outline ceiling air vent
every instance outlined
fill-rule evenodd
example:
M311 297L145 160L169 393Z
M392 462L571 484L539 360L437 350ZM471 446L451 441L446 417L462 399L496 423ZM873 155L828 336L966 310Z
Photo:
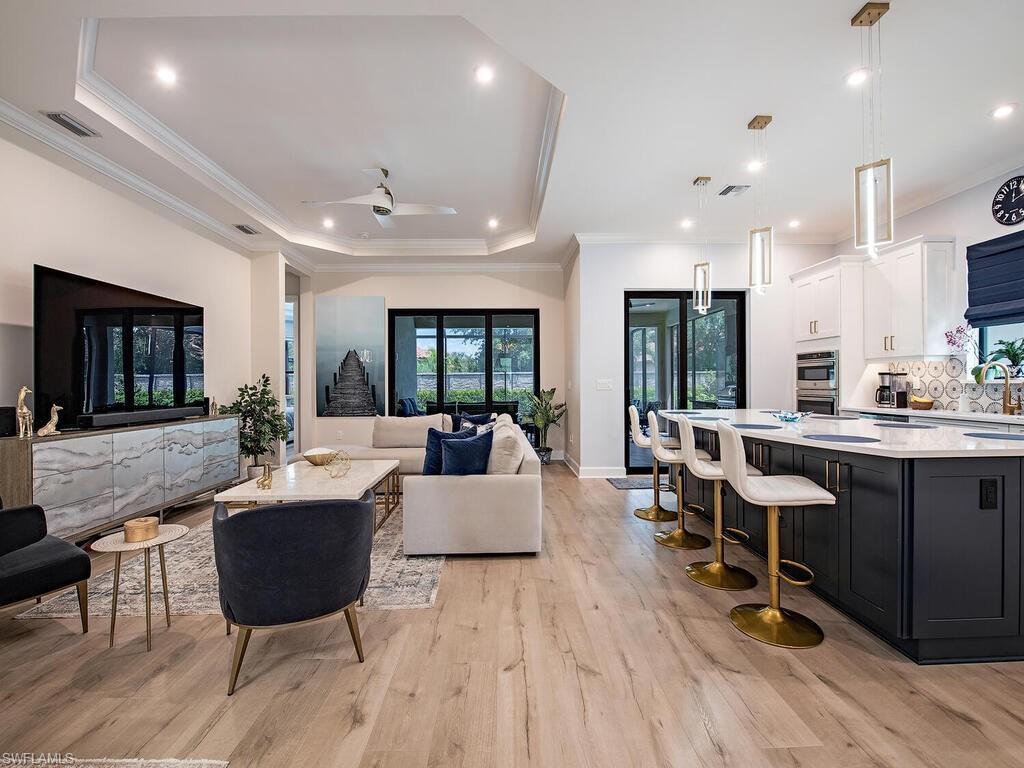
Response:
M59 111L43 111L41 114L70 132L80 137L98 137L101 135L97 131L85 125L67 112Z
M236 224L235 227L237 229L241 232L247 235L256 235L261 233L258 230L249 225L245 224Z
M718 194L720 196L737 196L741 195L750 189L750 185L727 185L720 190Z

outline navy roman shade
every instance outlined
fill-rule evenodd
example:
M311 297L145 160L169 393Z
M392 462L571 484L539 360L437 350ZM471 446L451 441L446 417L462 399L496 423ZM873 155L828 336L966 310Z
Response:
M1024 322L1024 230L1015 233L967 247L968 283L968 306L964 318L975 328Z

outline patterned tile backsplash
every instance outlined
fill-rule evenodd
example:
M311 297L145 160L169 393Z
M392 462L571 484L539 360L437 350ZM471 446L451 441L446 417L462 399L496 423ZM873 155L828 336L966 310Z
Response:
M973 382L965 383L964 379L970 377L962 357L951 356L947 358L924 360L903 360L888 363L889 372L909 373L913 394L922 397L926 395L935 401L933 410L959 411L960 395L966 393L969 412L1001 413L1003 385L1001 380L997 383L989 382L981 386ZM1011 383L1011 391L1015 402L1021 397L1024 383Z

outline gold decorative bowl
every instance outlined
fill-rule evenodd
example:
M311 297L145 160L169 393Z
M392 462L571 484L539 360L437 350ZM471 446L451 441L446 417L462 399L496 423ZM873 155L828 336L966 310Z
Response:
M314 466L321 467L329 465L337 456L338 452L334 450L323 448L315 448L307 451L302 454L303 458Z
M934 405L934 401L915 401L911 400L909 404L912 410L931 410Z
M129 520L124 523L124 541L127 543L136 543L150 540L159 536L159 519L154 516L147 516Z

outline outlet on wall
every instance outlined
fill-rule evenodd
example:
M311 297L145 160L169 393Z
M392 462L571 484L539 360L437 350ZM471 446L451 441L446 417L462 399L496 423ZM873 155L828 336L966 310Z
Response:
M343 439L343 430L337 430L336 435L336 439L340 441Z

